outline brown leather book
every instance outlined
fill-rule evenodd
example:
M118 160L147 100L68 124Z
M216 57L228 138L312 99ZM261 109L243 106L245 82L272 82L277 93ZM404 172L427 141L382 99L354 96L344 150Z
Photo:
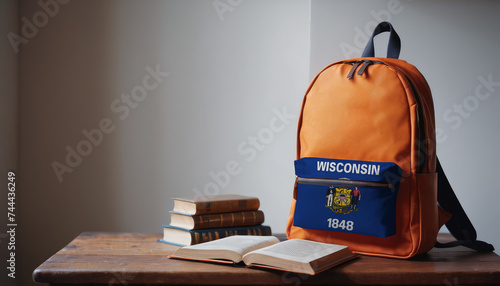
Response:
M170 212L171 220L170 225L187 229L201 229L218 228L242 226L251 226L260 224L264 222L264 214L260 209L255 211L246 211L198 215L188 215L172 211Z
M270 236L272 233L270 226L260 225L252 226L234 227L222 228L208 229L190 230L168 225L163 225L164 234L163 239L158 240L161 242L183 246L197 244L235 235L239 235Z
M173 211L191 215L207 214L231 212L256 210L260 207L260 202L258 198L234 194L224 194L226 195L204 196L191 196L187 197L173 198L174 202L174 207Z

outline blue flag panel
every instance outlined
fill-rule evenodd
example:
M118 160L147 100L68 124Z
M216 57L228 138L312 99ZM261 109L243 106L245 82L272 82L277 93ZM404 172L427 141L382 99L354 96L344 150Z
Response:
M395 212L401 169L394 163L327 159L319 158L303 158L295 162L296 172L298 183L297 199L294 217L294 226L310 229L343 232L380 237L384 238L395 234L396 230L395 223Z

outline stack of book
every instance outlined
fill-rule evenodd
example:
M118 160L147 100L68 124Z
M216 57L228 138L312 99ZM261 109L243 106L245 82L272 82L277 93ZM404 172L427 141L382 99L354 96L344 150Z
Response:
M264 213L259 209L260 203L259 198L233 194L205 197L189 197L173 198L174 204L174 209L170 211L171 221L169 225L163 225L164 236L159 241L176 245L186 246L214 240L234 235L254 235L267 236L271 235L271 228L262 224L264 221Z

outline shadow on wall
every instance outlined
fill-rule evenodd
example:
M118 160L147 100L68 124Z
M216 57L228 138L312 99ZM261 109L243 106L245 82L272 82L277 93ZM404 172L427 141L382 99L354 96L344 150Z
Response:
M124 65L123 54L131 40L127 35L127 29L133 29L135 23L129 23L124 6L115 1L45 1L53 5L42 6L42 1L20 1L20 15L21 21L19 34L28 40L19 45L20 73L20 140L18 208L19 225L17 231L17 280L20 285L32 285L31 274L36 267L83 231L121 231L125 225L122 213L127 211L122 202L124 183L122 168L129 162L124 162L123 131L131 123L126 112L132 113L143 96L154 89L157 79L153 76L162 77L155 71L160 52L154 36L148 37L146 56L132 59L128 62L131 66ZM155 19L161 18L161 9L155 9L155 5L149 5L140 12L149 15L141 18L141 27L148 27L144 34L153 35L160 33ZM156 120L153 115L149 120Z

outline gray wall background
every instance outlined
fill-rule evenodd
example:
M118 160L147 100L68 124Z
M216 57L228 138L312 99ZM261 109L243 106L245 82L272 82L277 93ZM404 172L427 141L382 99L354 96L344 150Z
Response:
M2 34L4 38L1 54L7 64L2 66L2 98L10 113L2 113L2 143L2 170L16 169L18 174L17 285L30 285L32 270L82 231L123 231L159 233L169 221L168 211L172 209L171 197L201 193L239 193L259 196L268 224L277 232L284 232L294 178L296 124L302 97L311 78L325 65L344 58L359 56L367 38L359 33L376 21L389 17L402 39L402 58L417 66L427 78L435 96L437 126L443 135L438 143L438 153L462 203L476 227L481 239L500 245L497 222L499 194L494 187L499 174L498 127L499 86L483 87L480 91L491 95L486 99L478 99L475 93L481 78L500 83L498 50L499 38L495 17L500 2L446 1L262 1L227 0L211 1L72 1L52 7L52 16L36 1L2 2ZM26 18L30 22L43 11L49 16L37 19L36 32L26 30L28 42L19 45L20 51L16 54L6 36L11 30L22 36ZM68 148L79 149L86 155L67 164ZM65 164L71 171L58 178L53 169L54 162ZM83 133L95 133L102 121L106 125L102 137L94 137L95 145ZM143 80L151 70L160 70L158 83L150 78L145 87ZM223 176L228 164L238 164L236 175ZM453 111L456 105L463 105L468 115ZM377 41L377 51L383 49L383 34ZM353 54L341 49L353 46ZM136 93L138 100L131 100L130 93ZM7 247L0 236L2 251Z
M294 178L293 168L296 124L302 95L308 83L309 64L309 1L217 1L217 10L214 1L72 1L60 6L58 11L27 43L20 46L19 59L20 74L19 85L20 123L19 192L19 274L23 285L28 285L33 269L83 231L162 232L162 225L170 222L168 211L173 209L172 197L198 194L235 193L259 196L267 223L276 232L284 232L289 209ZM19 17L31 18L42 9L37 1L21 1ZM54 161L65 165L72 170L63 174L61 182L52 168ZM80 159L70 154L70 164L65 163L69 148L87 154ZM109 123L101 140L95 132L102 120ZM159 70L160 83L149 76L145 86L142 80L151 73L147 69ZM237 175L225 176L227 165L237 163ZM88 145L87 132L94 134L96 144ZM275 113L288 115L282 121ZM270 125L272 118L278 118L276 124ZM138 100L131 98L133 92Z

